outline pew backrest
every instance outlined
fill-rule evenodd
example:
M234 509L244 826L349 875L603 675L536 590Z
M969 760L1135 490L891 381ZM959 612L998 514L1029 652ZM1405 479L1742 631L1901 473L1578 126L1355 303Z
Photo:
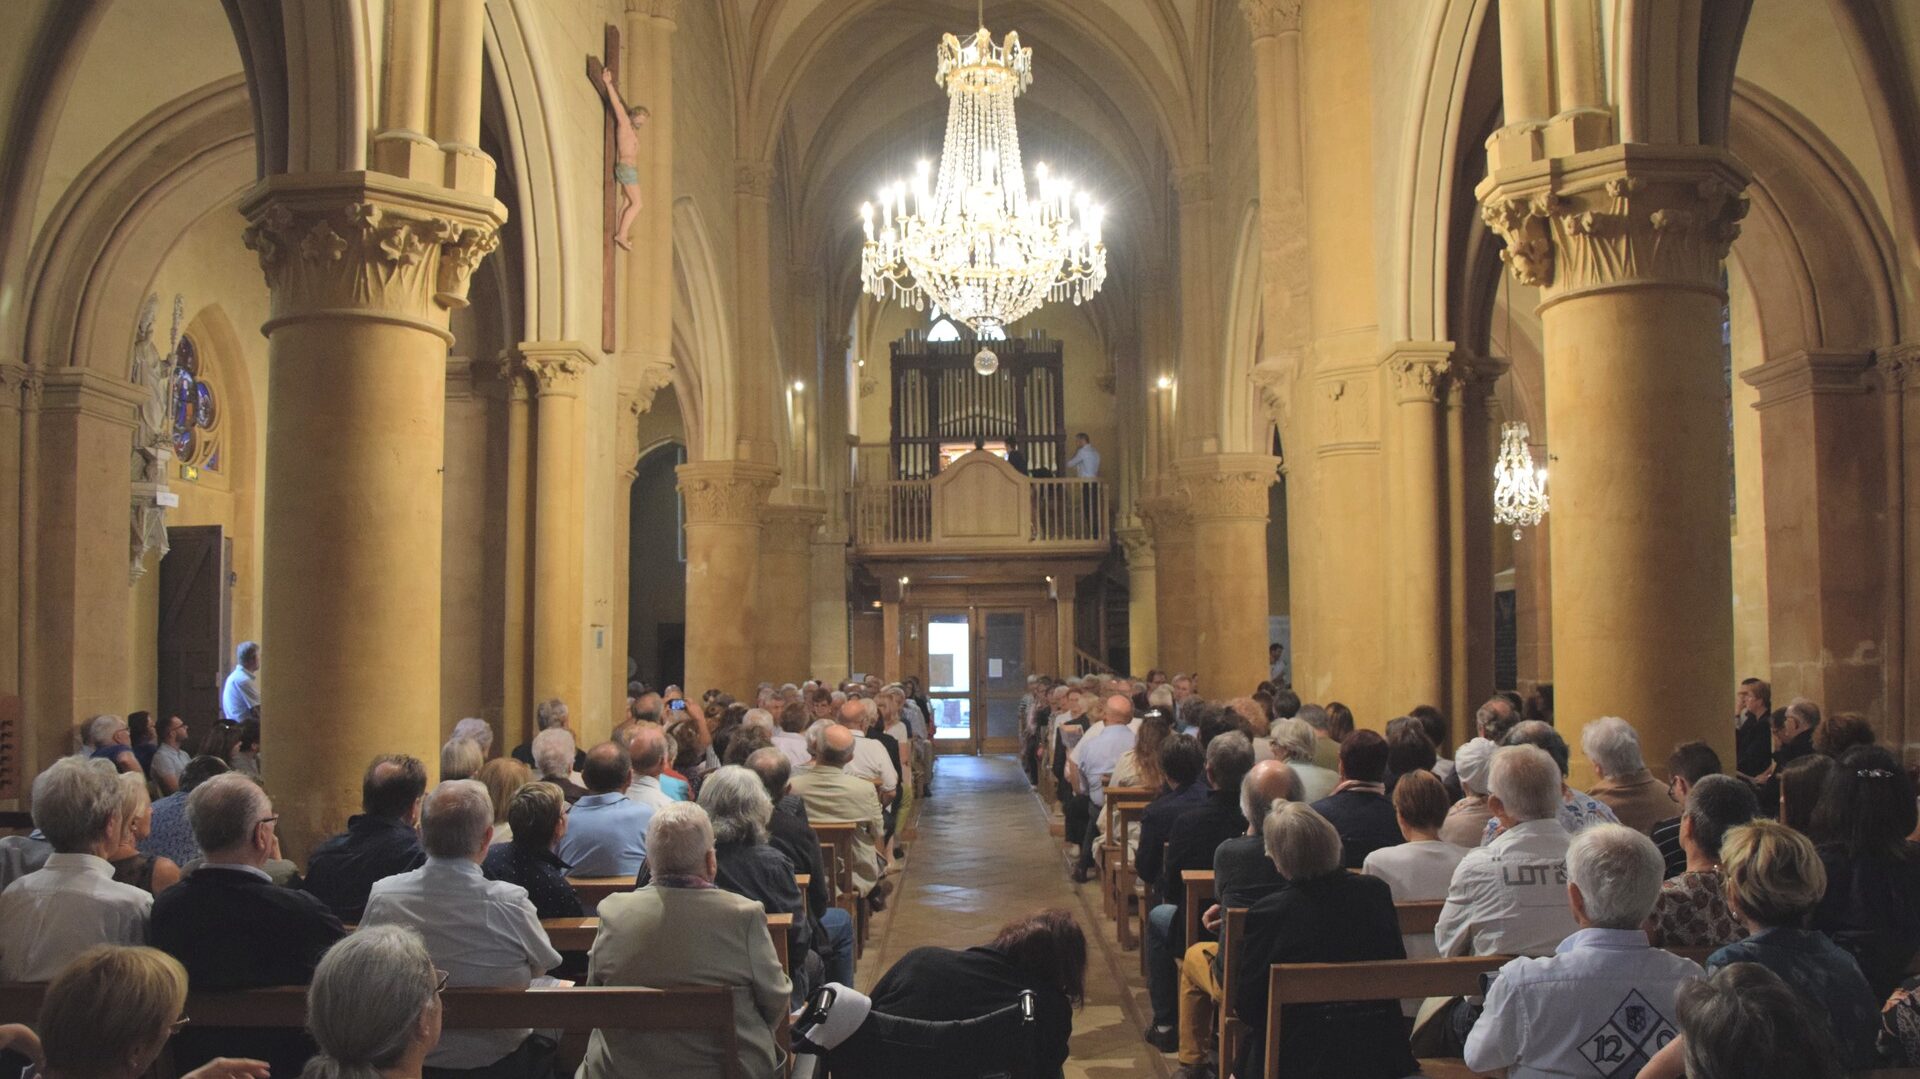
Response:
M1408 998L1470 996L1478 993L1482 976L1498 969L1513 957L1500 955L1339 963L1277 964L1270 968L1264 1054L1267 1076L1280 1075L1281 1007L1291 1004L1314 1004Z

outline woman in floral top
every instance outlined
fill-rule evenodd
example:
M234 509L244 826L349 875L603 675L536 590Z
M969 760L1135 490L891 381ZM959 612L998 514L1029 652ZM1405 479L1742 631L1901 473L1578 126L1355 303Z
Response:
M1729 829L1750 822L1758 813L1757 799L1748 784L1724 775L1703 776L1689 791L1679 827L1680 842L1688 860L1686 871L1664 883L1648 929L1655 947L1718 947L1746 938L1747 932L1728 908L1720 865L1722 839Z

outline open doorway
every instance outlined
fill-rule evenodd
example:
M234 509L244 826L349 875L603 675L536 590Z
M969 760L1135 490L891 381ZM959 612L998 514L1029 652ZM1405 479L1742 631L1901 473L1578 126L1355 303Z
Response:
M157 704L159 717L178 715L192 728L206 732L220 716L221 680L231 656L231 623L232 542L220 525L168 527L169 549L159 565L159 594Z
M685 597L684 507L677 489L676 466L687 459L683 445L665 442L640 457L630 496L630 546L628 650L637 677L656 687L684 683Z
M1028 673L1029 617L1026 608L975 608L927 611L922 629L926 648L927 694L933 709L933 737L937 753L1012 753L1020 748L1019 711Z

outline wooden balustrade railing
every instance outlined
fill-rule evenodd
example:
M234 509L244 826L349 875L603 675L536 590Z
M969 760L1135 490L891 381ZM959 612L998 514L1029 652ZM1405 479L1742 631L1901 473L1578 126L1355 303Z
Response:
M1075 478L1034 478L1023 475L991 453L969 453L932 480L899 480L857 484L851 493L850 518L854 545L864 550L914 548L1001 553L1105 550L1111 543L1111 490L1101 481Z

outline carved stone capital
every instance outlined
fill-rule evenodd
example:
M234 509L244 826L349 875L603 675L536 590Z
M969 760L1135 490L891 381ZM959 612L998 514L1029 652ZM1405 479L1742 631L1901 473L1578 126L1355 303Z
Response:
M824 510L814 506L785 503L770 504L762 508L763 543L765 547L797 552L808 547L826 517Z
M1251 34L1255 39L1291 32L1299 32L1303 0L1240 0L1240 7L1248 23Z
M1120 543L1129 569L1137 571L1155 568L1155 552L1151 535L1145 528L1123 528L1115 530L1115 537Z
M580 394L586 375L598 363L598 353L589 346L579 342L555 341L551 342L522 342L518 347L521 366L530 379L537 398L576 397Z
M1724 151L1707 147L1617 145L1498 172L1480 186L1483 219L1508 245L1502 256L1519 281L1545 289L1545 303L1592 290L1626 287L1683 285L1719 291L1722 265L1749 206L1741 192L1748 181L1747 172Z
M1457 373L1452 358L1452 345L1444 342L1408 343L1396 347L1383 362L1394 383L1396 403L1439 405L1445 400Z
M1874 364L1880 376L1882 388L1888 391L1897 393L1906 390L1920 390L1920 342L1909 342L1877 349L1874 353Z
M853 346L853 336L844 333L828 338L826 343L830 354L837 354L844 355L850 352Z
M640 381L632 391L638 415L650 412L660 391L671 386L675 368L672 357L650 359L640 367Z
M1820 350L1799 350L1741 372L1740 378L1758 391L1757 409L1763 410L1811 396L1856 395L1870 392L1873 387L1869 377L1876 369L1876 353L1861 351Z
M871 377L862 377L859 381L858 390L859 396L864 399L876 393L878 388L878 379Z
M1149 536L1156 545L1184 542L1190 539L1191 516L1185 491L1177 488L1168 493L1138 498L1136 509Z
M772 466L746 461L703 461L677 465L678 489L684 499L688 525L734 525L758 527L761 523L761 511L778 479L778 470Z
M1180 488L1184 492L1189 513L1195 523L1226 520L1257 520L1264 523L1268 518L1268 491L1278 477L1278 458L1260 454L1220 454L1181 460L1174 465Z
M1173 175L1173 182L1181 205L1190 205L1208 201L1212 198L1212 178L1211 169L1206 166L1196 166L1176 170Z
M763 199L770 197L774 173L773 165L769 162L759 161L735 160L735 193Z
M244 244L256 254L271 291L271 315L263 330L305 320L371 316L414 323L451 340L446 330L449 310L466 306L472 272L497 247L505 210L496 200L387 178L377 173L277 174L259 183L240 205L249 222L242 234Z
M0 363L0 409L19 410L23 405L25 388L29 379L33 374L33 369L24 364L12 363Z

